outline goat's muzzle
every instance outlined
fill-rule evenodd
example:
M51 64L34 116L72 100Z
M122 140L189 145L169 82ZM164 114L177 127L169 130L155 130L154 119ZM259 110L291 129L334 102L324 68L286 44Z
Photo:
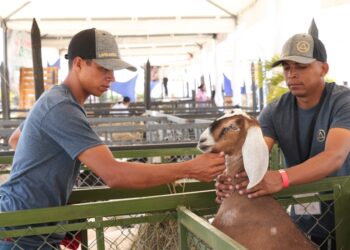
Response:
M215 144L214 140L211 135L209 129L207 129L201 134L197 148L203 152L210 152L212 150L212 146Z

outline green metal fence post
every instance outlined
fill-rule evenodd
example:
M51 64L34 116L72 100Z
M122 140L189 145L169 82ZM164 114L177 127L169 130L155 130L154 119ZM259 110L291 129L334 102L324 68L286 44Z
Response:
M97 227L96 228L96 235L97 249L100 250L105 250L104 239L104 235L103 226L99 226ZM104 218L98 217L94 220L96 220L96 222L102 222Z
M350 212L350 181L345 181L342 185L336 184L334 187L334 196L335 203L334 207L335 211L336 238L337 249L350 249L350 243L349 239L350 231L350 215L349 210Z
M190 249L188 247L187 240L188 234L188 230L182 224L180 220L178 220L178 231L179 243L178 241L179 249L182 250L186 250Z
M215 250L218 249L247 250L244 246L241 245L219 230L189 210L183 206L178 206L177 208L178 216L178 220L182 227L186 227L186 229ZM184 234L179 232L179 237L181 237L180 245L181 247L185 239ZM184 249L187 249L187 245L186 245Z
M81 250L88 250L88 230L82 230L81 233Z

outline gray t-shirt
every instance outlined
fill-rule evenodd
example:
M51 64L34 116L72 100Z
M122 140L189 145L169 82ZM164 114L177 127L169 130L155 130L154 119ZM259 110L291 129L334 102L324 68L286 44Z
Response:
M279 145L284 155L288 167L293 166L302 162L297 150L298 144L296 138L299 136L300 143L302 147L301 152L305 151L304 147L308 140L308 132L315 109L305 110L299 110L299 120L295 122L295 98L289 91L278 100L270 104L262 111L258 117L264 136L273 138ZM314 156L323 151L324 151L326 138L330 128L341 128L350 129L350 91L348 88L331 83L326 83L326 95L323 103L319 111L313 132L312 139L312 144L309 157ZM350 174L350 157L348 156L342 168L331 176L341 176ZM298 121L299 127L300 135L296 135L296 130L295 125Z
M35 104L29 113L24 123L14 157L12 168L8 181L3 184L0 189L1 196L0 205L0 212L9 211L38 208L43 208L63 205L67 204L79 171L80 163L77 157L80 153L92 147L103 144L99 138L89 125L85 112L71 94L66 85L61 84L44 93Z
M298 109L298 116L295 115L296 99L290 92L285 94L278 100L267 106L261 113L258 118L261 125L264 136L272 138L278 143L285 157L287 168L303 162L304 157L312 157L323 151L324 151L326 138L330 128L341 128L350 129L350 91L348 88L331 83L326 83L326 96L319 110L313 131L312 138L312 142L310 152L308 152L309 137L308 133L312 131L311 126L313 117L317 114L317 107L306 110ZM291 214L297 224L306 232L313 236L323 238L328 237L330 231L331 233L335 227L334 222L333 204L330 202L321 202L320 207L321 215L307 215L301 216L296 214L293 207ZM350 174L350 158L349 154L342 167L330 176L342 176ZM299 154L297 138L299 136L301 157ZM299 130L299 134L296 133L296 124L298 124Z

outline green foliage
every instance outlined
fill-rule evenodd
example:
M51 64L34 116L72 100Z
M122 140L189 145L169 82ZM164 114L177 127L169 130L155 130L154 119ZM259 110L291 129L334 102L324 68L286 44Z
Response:
M280 57L279 55L274 55L271 59L270 61L265 61L265 69L268 71L272 70L272 64L281 58Z
M264 73L263 64L261 60L262 59L259 59L257 67L257 84L259 88L262 88L263 87L264 77Z
M276 86L271 87L271 89L267 98L267 102L270 103L276 100L285 93L288 92L288 88L287 88L283 86L278 85Z
M272 68L272 64L280 58L279 55L275 55L269 61L265 61L265 65L266 75L271 75L271 77L267 77L266 79L266 83L268 87L269 92L268 90L267 102L270 103L277 99L282 95L287 92L288 92L288 88L287 87L283 85L284 81L284 77L282 73L279 69Z
M328 83L336 82L336 79L335 79L331 77L326 76L325 78L325 82Z

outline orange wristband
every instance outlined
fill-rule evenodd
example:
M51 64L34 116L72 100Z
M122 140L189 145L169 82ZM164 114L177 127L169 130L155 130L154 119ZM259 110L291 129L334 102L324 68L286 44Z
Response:
M279 169L281 170L278 170L281 176L282 180L283 188L288 188L289 186L289 179L287 174L285 170L283 169Z

